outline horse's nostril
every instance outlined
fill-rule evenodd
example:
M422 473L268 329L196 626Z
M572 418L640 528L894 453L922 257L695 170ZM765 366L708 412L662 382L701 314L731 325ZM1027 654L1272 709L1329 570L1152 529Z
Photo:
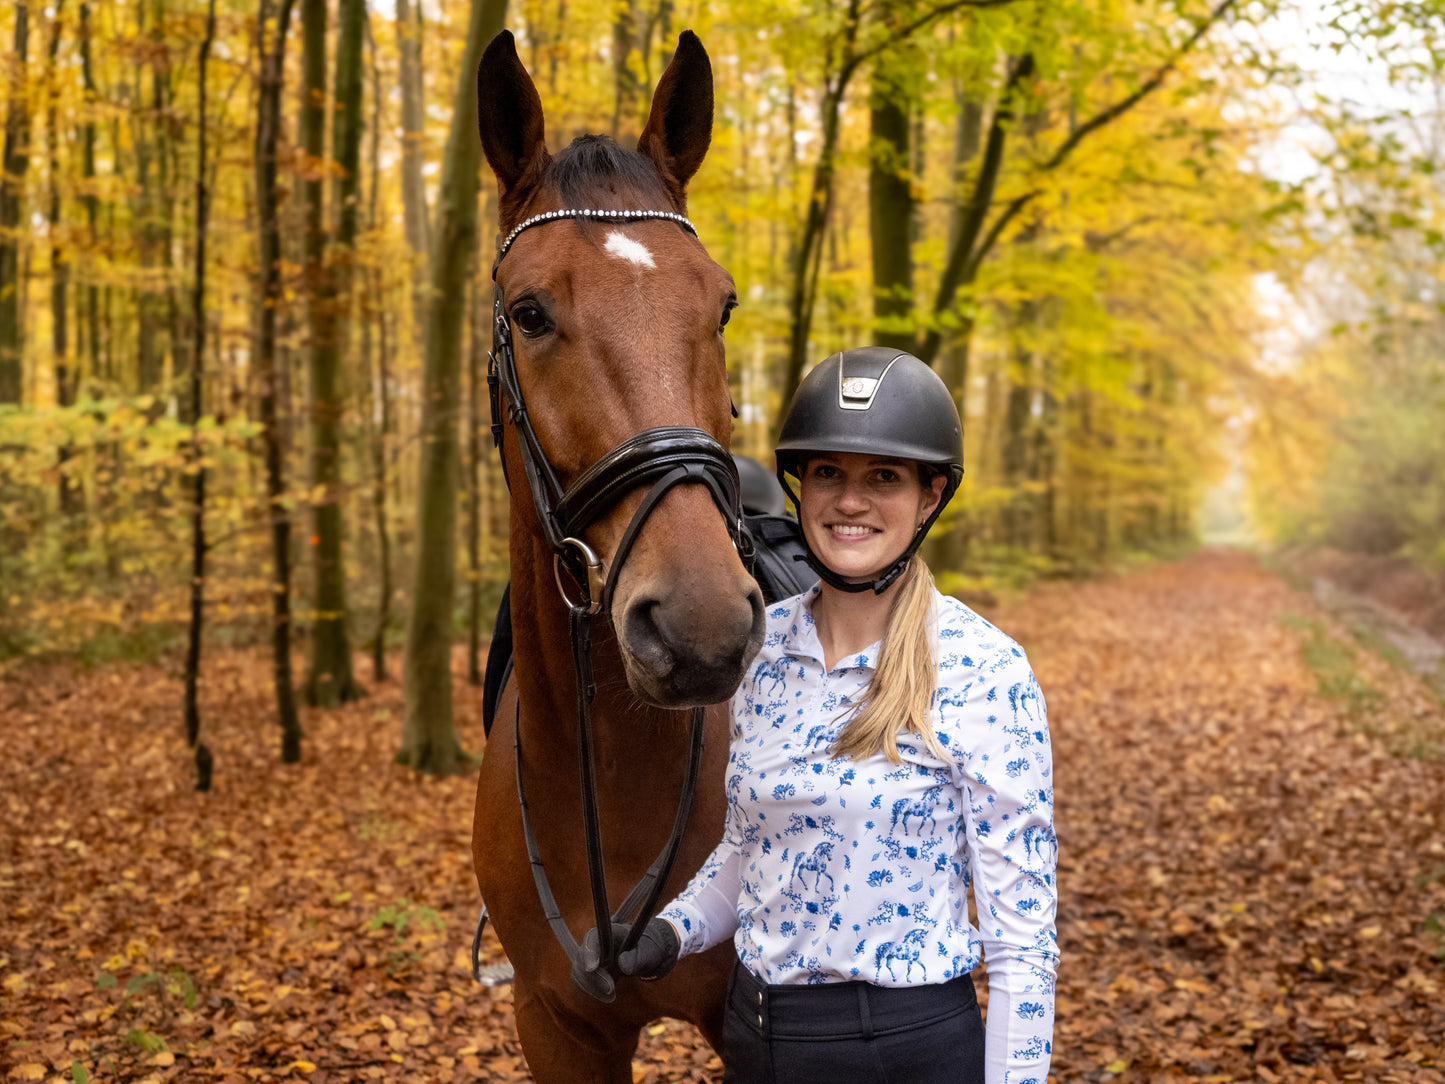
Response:
M637 661L660 676L666 675L672 668L674 660L672 651L658 623L660 603L658 599L640 599L632 602L628 607L624 624L627 643L631 652Z

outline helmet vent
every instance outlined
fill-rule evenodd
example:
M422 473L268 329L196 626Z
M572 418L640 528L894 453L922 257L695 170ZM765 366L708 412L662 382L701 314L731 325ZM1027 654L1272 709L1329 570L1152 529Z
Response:
M870 406L879 381L873 378L861 377L848 377L841 382L840 405L845 409L866 409Z

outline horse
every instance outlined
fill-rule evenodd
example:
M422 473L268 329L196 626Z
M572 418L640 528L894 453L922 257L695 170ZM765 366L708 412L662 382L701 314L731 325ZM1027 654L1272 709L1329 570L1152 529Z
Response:
M718 510L736 503L723 475L732 419L722 331L737 297L732 277L710 258L686 219L686 190L710 143L713 108L711 63L696 36L686 31L656 89L636 152L599 136L582 136L554 157L546 150L543 106L508 32L488 46L478 69L478 120L483 150L497 181L500 235L494 346L512 351L516 385L493 391L493 423L509 485L511 605L514 662L480 769L473 830L474 869L483 904L515 971L515 1024L531 1073L538 1083L629 1082L639 1030L660 1015L689 1020L720 1051L725 991L735 956L730 942L685 959L660 981L606 980L607 1004L574 982L576 947L558 943L534 881L518 787L518 749L535 844L569 941L596 924L584 831L578 668L569 635L579 592L603 603L590 641L592 757L606 899L619 900L667 841L690 752L689 709L707 704L695 801L660 899L676 895L722 837L728 740L726 704L763 641L763 598L739 553L739 533ZM675 433L708 450L707 463L662 493L612 477L574 538L558 539L538 489L550 471L557 488L572 494L621 458L641 472L656 433Z
M894 962L905 962L905 983L911 979L911 967L916 963L921 969L926 983L927 979L926 967L921 959L926 940L925 930L920 929L912 929L898 942L882 942L875 951L875 973L881 978L881 970L886 966L889 976L896 981L892 968Z
M927 789L919 800L911 800L907 798L900 798L893 803L892 811L891 830L897 830L901 823L904 835L908 835L908 818L912 816L917 818L917 829L921 834L925 821L931 822L936 826L935 808L942 790L941 784Z

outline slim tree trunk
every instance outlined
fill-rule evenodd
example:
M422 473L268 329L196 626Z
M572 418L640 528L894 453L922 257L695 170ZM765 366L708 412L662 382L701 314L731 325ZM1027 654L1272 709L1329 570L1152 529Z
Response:
M387 471L386 456L386 439L390 430L389 361L389 344L386 307L381 297L383 286L380 271L374 268L366 272L370 285L363 326L369 330L374 317L378 344L376 378L371 375L369 350L366 361L370 403L367 417L372 471L371 494L379 554L379 595L375 631L372 641L373 680L379 683L387 680L385 660L386 636L390 623L390 607L393 590L391 572L391 546L386 504ZM374 39L368 34L372 52L373 116L370 147L371 177L369 229L379 229L380 139L382 90Z
M350 248L355 236L355 191L360 129L359 89L362 0L343 0L337 66L336 123L333 134L333 154L340 170L334 195L339 226L335 257L328 260L328 232L322 221L322 182L313 164L323 156L325 129L325 84L327 11L325 0L303 0L305 95L302 116L303 146L314 167L304 185L307 217L306 257L311 333L309 379L311 398L311 482L314 495L312 545L315 575L315 618L305 690L308 703L329 707L354 699L362 693L353 676L348 630L340 484L340 429L344 405L341 384L341 330L337 312L346 294L343 283L349 283Z
M70 406L74 400L73 376L69 369L68 303L69 270L68 257L61 242L61 211L58 115L59 84L55 68L60 40L63 0L58 0L53 10L46 73L47 96L46 139L50 170L49 219L51 242L51 298L53 363L55 367L56 397L59 406ZM62 507L68 508L71 503L63 468L61 486ZM69 449L62 449L62 460L68 457Z
M87 215L89 244L93 253L98 243L97 223L98 215L98 200L92 188L96 174L95 153L95 128L93 112L97 95L93 72L91 53L91 30L89 4L82 2L80 6L80 43L83 82L85 94L85 120L82 132L82 147L83 151L82 172L86 186L83 200ZM85 285L87 335L90 363L89 377L93 382L101 373L99 303L99 290L94 282L93 255L88 262L90 281Z
M18 230L24 191L24 178L28 169L30 136L25 67L28 53L28 3L18 0L15 7L14 60L18 69L17 76L8 87L3 156L0 167L0 403L20 403L22 391L22 311L20 303L20 235Z
M281 762L295 763L300 761L302 732L295 700L291 665L290 560L290 514L285 504L284 443L278 413L277 308L282 303L281 246L278 219L276 149L280 131L285 47L294 0L281 0L271 49L267 51L265 38L270 2L262 0L257 29L260 64L255 160L261 286L257 324L256 364L272 550L272 671L281 735Z
M912 347L913 333L905 324L913 309L913 265L911 253L913 202L909 163L909 109L902 88L885 63L876 64L872 80L870 109L869 214L873 279L874 339L878 344L903 350Z
M189 637L185 673L185 719L188 744L193 753L197 771L197 791L209 791L212 780L212 754L201 738L198 692L204 596L206 543L204 518L205 496L205 472L196 421L202 414L202 365L205 337L205 261L208 208L205 178L206 152L206 72L208 56L215 33L215 0L209 0L205 36L200 47L198 71L198 154L197 158L195 263L193 293L194 349L190 377L190 397L192 425L191 453L194 483L192 569Z
M611 123L610 134L615 141L619 136L619 129L624 117L629 117L634 113L639 95L638 81L628 62L634 46L636 16L635 0L620 0L612 5L614 12L612 46L612 61L614 81L614 110Z
M844 26L844 59L831 79L826 80L821 108L823 137L798 245L794 253L789 308L790 336L778 425L801 380L807 360L807 351L816 301L818 277L831 201L841 120L841 109L848 82L857 64L853 49L861 18L861 0L849 0Z
M405 671L406 719L398 761L436 774L458 770L470 763L457 742L453 726L450 667L456 555L456 495L459 473L456 407L460 399L461 327L467 297L454 284L464 281L476 244L480 143L476 136L475 75L484 44L503 28L507 0L473 0L466 46L459 74L443 167L437 214L438 230L429 272L435 302L429 307L422 408L421 477L418 498L418 554L407 637Z
M482 356L487 352L491 307L486 302L481 278L474 267L471 282L470 340L468 354L467 469L466 480L468 499L467 542L468 572L468 634L467 667L469 684L481 687L484 677L480 662L480 645L482 616L480 543L481 527L481 496L480 473L482 469L481 406Z
M408 0L396 0L396 29L399 45L399 81L401 96L402 150L401 166L404 225L406 241L415 261L413 281L414 308L418 329L425 328L425 297L426 263L430 249L430 235L426 190L423 171L425 162L424 129L424 86L422 74L422 34L420 0L414 5Z

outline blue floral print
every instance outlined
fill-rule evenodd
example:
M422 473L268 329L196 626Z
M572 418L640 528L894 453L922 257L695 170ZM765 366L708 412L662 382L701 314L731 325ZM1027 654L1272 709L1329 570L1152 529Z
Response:
M727 821L723 840L680 897L662 913L680 929L683 954L702 950L732 935L740 961L766 983L823 983L860 979L883 986L941 983L972 970L986 957L990 983L988 1059L1006 1061L1005 1080L1046 1079L1053 1026L1057 841L1053 829L1052 767L1044 702L1025 655L1011 639L957 600L935 595L937 685L930 722L948 757L941 761L911 732L898 735L899 765L880 755L861 760L831 757L829 749L867 689L878 644L826 670L810 610L818 588L771 608L764 645L732 701ZM978 926L969 922L967 894L973 887ZM735 903L735 912L706 905L720 896Z

